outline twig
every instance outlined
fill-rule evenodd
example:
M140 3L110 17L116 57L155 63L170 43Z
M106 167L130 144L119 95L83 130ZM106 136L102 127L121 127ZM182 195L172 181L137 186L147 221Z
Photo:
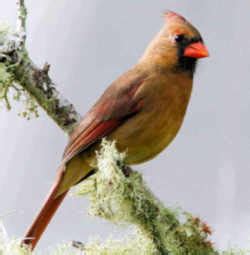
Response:
M39 69L31 60L26 52L22 52L20 57L22 59L20 63L13 71L15 79L15 82L19 83L37 102L57 124L61 128L67 133L71 133L74 127L80 120L80 116L72 104L65 98L61 94L56 88L56 86L49 76L49 65L46 63L43 69Z
M14 78L14 82L20 85L31 97L30 101L35 100L59 126L62 129L69 134L80 119L80 115L69 101L61 95L61 93L56 89L56 85L49 76L49 65L46 63L42 69L37 67L29 57L28 53L25 48L26 32L26 25L27 13L24 0L17 0L18 11L16 32L11 34L11 31L3 31L6 33L8 32L8 36L5 36L5 41L0 49L0 55L1 57L0 62L4 64L6 71ZM10 107L10 103L8 102L7 106Z
M17 0L18 9L16 10L18 11L17 22L16 28L19 38L20 42L20 46L21 48L25 46L26 36L26 27L27 11L24 0Z

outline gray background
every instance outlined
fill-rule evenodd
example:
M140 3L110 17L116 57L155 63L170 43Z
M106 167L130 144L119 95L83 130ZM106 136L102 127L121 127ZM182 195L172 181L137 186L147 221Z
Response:
M28 33L28 46L30 54L37 64L41 65L47 60L52 66L51 76L59 85L61 90L78 108L84 114L112 80L135 63L152 37L160 28L163 22L161 15L164 10L169 9L180 12L195 24L202 33L211 54L209 59L202 60L197 71L191 103L182 130L170 147L154 160L137 168L143 171L145 178L154 192L165 204L180 206L206 220L214 230L214 239L220 247L226 247L230 244L238 244L242 246L248 246L250 230L250 187L249 183L250 123L249 118L250 110L250 87L249 80L250 66L249 1L237 1L230 0L208 1L186 0L182 1L158 0L141 1L137 0L118 1L114 0L26 0L29 12ZM26 121L16 116L19 105L14 112L0 111L0 213L10 235L15 236L22 236L45 196L52 182L67 138L43 112L38 120ZM47 246L63 240L87 240L89 236L101 235L106 236L115 230L109 223L88 216L86 210L88 203L85 199L68 197L54 219L40 245ZM0 18L8 21L15 24L15 0L0 0Z

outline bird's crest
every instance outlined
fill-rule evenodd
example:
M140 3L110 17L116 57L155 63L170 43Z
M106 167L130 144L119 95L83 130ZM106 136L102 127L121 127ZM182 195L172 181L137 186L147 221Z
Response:
M184 22L186 22L186 19L181 15L175 12L168 10L164 12L164 17L166 20L167 21L171 20L172 19L178 19Z

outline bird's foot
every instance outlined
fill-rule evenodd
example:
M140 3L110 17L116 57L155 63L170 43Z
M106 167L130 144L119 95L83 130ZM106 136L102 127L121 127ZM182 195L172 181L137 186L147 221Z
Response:
M129 177L132 172L132 168L130 166L124 165L122 167L122 171L126 177Z
M126 165L121 161L117 160L116 162L118 166L122 171L125 176L125 177L129 177L132 172L132 168L130 166Z
M85 246L82 242L78 241L72 241L71 245L73 245L71 246L82 251L84 250Z

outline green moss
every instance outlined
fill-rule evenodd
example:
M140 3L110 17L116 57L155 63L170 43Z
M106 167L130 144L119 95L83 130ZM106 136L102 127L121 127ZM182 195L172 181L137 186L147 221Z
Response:
M11 29L10 25L6 22L0 21L0 45L4 45L6 41L6 37L12 32Z
M87 182L84 181L76 187L79 195L88 194L91 202L90 214L101 217L114 223L124 223L136 225L140 237L139 239L133 238L130 240L141 240L141 235L144 239L144 243L145 247L151 247L142 254L152 255L156 254L191 255L209 255L218 254L209 241L210 228L200 220L187 213L167 208L154 196L143 181L141 174L133 170L127 178L123 173L123 161L126 154L118 152L115 146L115 142L111 142L104 140L102 143L101 150L97 154L97 167L99 171ZM100 253L89 253L90 255L95 254L127 254L128 246L116 245L109 242L100 246ZM133 241L132 247L140 247L140 242L136 245ZM136 254L132 249L130 249L130 254ZM96 248L100 243L90 246ZM105 253L108 246L110 253Z
M17 31L13 31L6 23L0 23L0 103L3 102L9 111L14 103L9 99L13 99L19 102L23 105L23 109L19 113L19 115L28 119L39 116L38 111L38 106L41 106L47 113L58 125L61 128L68 133L71 132L80 119L80 115L76 111L73 105L60 95L59 91L57 91L55 85L51 80L48 74L49 70L49 65L47 64L41 69L36 66L29 57L27 50L25 48L25 29L26 11L25 6L20 4L18 14L18 24Z
M222 252L221 255L250 255L250 250L234 249L230 249L230 250Z
M13 73L16 81L26 92L29 97L33 102L32 107L27 111L29 112L37 109L38 105L42 107L49 116L56 122L59 127L68 133L70 133L73 129L76 124L80 119L80 115L76 111L73 105L64 98L63 98L50 78L48 74L49 70L49 65L46 63L42 69L37 68L29 57L27 52L25 49L19 52L19 59L21 59L21 63L18 67L13 69Z
M151 254L155 254L155 255L159 254L154 245L151 241L145 238L145 236L138 232L135 236L132 235L128 238L124 240L107 240L106 242L102 243L99 241L93 241L87 244L83 247L84 253L86 255L137 255L142 254L140 255L146 254L150 255Z
M14 62L19 60L17 58L14 53L15 61L10 57L9 52L13 52L14 43L13 39L16 35L10 28L8 24L0 22L0 100L6 107L9 111L12 107L11 99L22 103L23 109L19 112L19 116L29 119L33 117L38 117L38 105L35 99L25 90L21 86L16 83L14 72L18 65L19 64ZM25 54L22 55L25 56Z
M72 244L65 244L59 245L52 249L45 251L39 251L31 252L23 247L20 246L20 239L11 239L9 238L3 225L0 223L0 255L84 255L148 255L156 255L160 253L155 249L155 245L149 239L145 238L144 234L138 231L125 239L126 240L108 240L104 242L101 242L97 240L90 242L86 244L78 244L76 249ZM250 252L237 249L232 249L219 253L222 255L249 255ZM172 253L175 254L185 255L190 254L200 254L202 255L207 253L188 253L181 251L178 253Z
M0 64L0 101L3 101L5 104L7 109L10 110L11 108L11 106L9 100L9 91L11 87L13 82L13 78L12 74L8 71L8 67L5 64L1 63Z
M9 239L3 227L0 227L0 255L40 255L44 254L57 255L165 255L167 254L176 255L248 255L250 252L232 249L220 253L214 248L209 240L209 236L211 233L209 226L198 218L184 212L164 207L162 203L154 197L152 193L147 187L139 173L132 171L130 175L126 177L123 173L123 162L125 155L118 152L115 147L115 143L104 140L100 152L97 153L97 166L99 170L96 174L91 177L77 186L75 192L81 196L87 194L91 201L91 206L90 211L92 215L98 216L117 224L131 224L136 227L136 231L127 236L122 240L109 239L105 241L92 241L85 244L77 243L73 243L77 248L69 244L58 246L50 252L38 252L32 253L19 245L21 240L15 239Z

